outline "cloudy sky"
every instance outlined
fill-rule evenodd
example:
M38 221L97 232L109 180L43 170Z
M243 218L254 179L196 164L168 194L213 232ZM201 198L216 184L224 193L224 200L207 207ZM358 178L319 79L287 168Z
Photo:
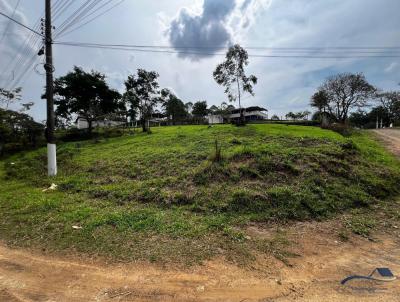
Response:
M393 57L377 58L358 58L372 55L370 47L400 47L400 0L167 0L126 0L112 10L94 21L73 32L59 37L58 41L140 45L167 46L180 53L135 52L128 51L82 48L58 45L54 45L55 77L63 75L75 65L81 66L87 70L94 69L107 74L109 85L123 92L123 80L139 68L157 71L160 75L160 87L170 87L184 102L206 100L210 105L228 101L222 90L213 80L212 73L218 63L223 60L223 48L234 43L239 43L246 48L251 56L247 73L257 75L259 82L255 89L256 97L245 97L244 106L259 105L269 109L270 114L283 115L288 112L308 109L309 97L327 76L341 72L363 72L371 83L383 89L398 89L400 80L400 58ZM23 58L12 61L16 53L26 42L31 32L9 22L0 15L0 85L6 87L27 68L21 81L24 102L34 101L35 105L30 112L38 121L45 119L45 103L40 97L45 83L40 58L33 56L35 48L25 52ZM44 0L21 0L14 15L16 19L32 27L43 14ZM59 13L54 22L57 30L85 0L74 0L69 8ZM11 16L18 0L0 0L0 11ZM325 48L323 55L331 58L267 57L272 55L295 56L304 54L308 56L321 56L320 52L292 48L316 48ZM331 47L369 47L365 50L337 50ZM385 48L385 57L395 54L393 49ZM337 59L338 51L340 56L356 56L355 58ZM67 5L69 0L54 0ZM27 44L34 45L34 39Z

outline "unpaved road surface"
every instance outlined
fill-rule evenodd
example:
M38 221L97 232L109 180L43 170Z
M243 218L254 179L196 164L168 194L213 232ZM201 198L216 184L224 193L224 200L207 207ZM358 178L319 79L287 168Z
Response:
M183 269L168 267L163 268L152 264L109 264L72 257L61 259L56 257L25 251L12 249L0 244L0 301L60 302L89 301L263 301L400 301L400 281L388 282L352 281L345 286L340 285L340 280L351 274L367 274L376 267L389 267L396 274L400 274L400 233L395 227L393 234L381 234L376 236L374 241L354 236L346 243L338 241L336 226L326 223L304 223L289 227L288 236L295 241L294 250L300 256L289 259L290 265L285 264L272 257L259 258L254 267L240 268L221 259L216 259L200 266ZM262 236L269 236L269 232L255 226L248 229L251 234Z
M372 131L378 135L378 136L385 144L391 151L400 157L400 128L389 128L385 129L374 130Z

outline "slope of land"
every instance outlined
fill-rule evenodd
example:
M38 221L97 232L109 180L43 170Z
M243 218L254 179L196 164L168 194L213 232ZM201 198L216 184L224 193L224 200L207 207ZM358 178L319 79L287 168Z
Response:
M266 239L248 236L246 229L250 223L268 223L326 219L356 209L362 210L388 203L400 189L400 163L365 133L356 133L347 138L333 132L313 127L274 125L249 125L245 127L224 125L215 127L199 126L153 128L153 134L141 133L103 141L60 144L59 149L60 175L50 181L46 176L45 149L18 155L4 161L1 170L0 215L5 218L0 221L0 238L11 245L43 248L48 251L75 252L125 261L147 260L164 263L192 264L217 256L242 265L253 261L259 253L273 254L282 261L291 254L284 251L288 241L281 237ZM366 220L359 223L347 224L351 230L366 236L372 224ZM57 190L42 191L53 182L58 185ZM214 149L216 140L223 160L216 162L219 152Z

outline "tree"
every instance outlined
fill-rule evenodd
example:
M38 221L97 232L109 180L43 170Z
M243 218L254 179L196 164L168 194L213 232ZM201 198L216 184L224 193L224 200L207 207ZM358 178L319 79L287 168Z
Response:
M240 112L240 119L241 123L244 123L244 116L241 105L241 97L246 92L253 96L254 96L253 85L257 84L257 77L253 75L246 76L244 68L249 64L247 51L239 45L237 44L229 48L227 53L225 62L219 64L213 74L215 81L220 85L225 86L225 92L228 96L229 101L234 102L238 101Z
M30 110L33 105L34 107L35 103L33 102L30 102L21 104L22 105L22 109L21 107L20 112L25 112Z
M105 75L95 71L87 72L80 68L75 66L73 70L66 75L55 80L55 95L56 115L70 120L72 114L76 114L86 120L88 124L88 133L92 132L93 121L104 119L105 116L118 110L124 107L121 101L121 96L116 90L110 89L105 79Z
M325 82L319 89L319 91L326 95L328 102L326 106L327 111L340 123L346 123L350 110L357 108L358 109L365 107L376 92L376 88L370 84L368 82L362 73L355 74L347 73L343 73L328 78Z
M5 110L0 108L0 156L4 155L7 145L12 146L8 149L14 149L10 151L18 151L25 149L29 146L36 147L38 141L43 135L44 126L41 124L34 121L32 117L26 114L10 110Z
M275 120L276 121L280 120L279 116L275 115L274 114L271 118L271 120Z
M400 120L400 92L396 91L393 91L389 92L377 93L377 99L379 100L380 104L386 113L388 120L389 124L393 123Z
M310 104L311 106L317 108L317 109L319 113L325 113L326 110L329 102L327 93L323 90L320 90L312 95Z
M137 75L130 75L125 83L126 91L124 95L126 100L130 105L130 110L134 111L139 113L142 126L143 132L147 132L149 130L147 124L150 119L155 107L161 100L159 93L159 85L157 81L159 76L157 72L153 71L147 71L143 69L137 69Z
M212 110L213 114L221 115L223 118L228 119L230 115L232 110L236 109L233 105L229 104L225 103L227 102L222 102L220 106L214 106L210 107L210 110Z
M291 112L290 112L286 114L285 117L287 120L295 120L297 116L296 115L295 113Z
M307 111L299 111L301 112L292 113L294 112L290 112L284 117L289 120L296 120L294 121L301 120L307 120L311 112Z
M168 89L163 89L161 92L161 96L163 104L162 105L165 111L165 114L172 120L172 124L175 125L177 121L187 118L188 114L185 104L175 95Z
M197 101L199 102L195 102L193 106L192 113L195 117L202 118L208 114L207 103L206 101Z
M23 88L19 87L12 90L8 90L1 88L0 89L0 103L5 105L4 109L8 110L9 105L21 99L21 93L22 89Z

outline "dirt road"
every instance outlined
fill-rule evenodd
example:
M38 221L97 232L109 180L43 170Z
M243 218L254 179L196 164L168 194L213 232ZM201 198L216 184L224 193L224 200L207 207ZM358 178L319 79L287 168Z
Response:
M386 145L391 151L400 157L400 129L398 128L396 129L392 128L389 128L385 129L373 130L378 136Z
M352 274L367 274L376 267L390 267L396 275L400 273L400 233L396 227L392 235L378 235L375 242L358 237L351 238L349 242L343 243L338 240L336 226L331 223L302 223L289 228L288 236L295 241L294 251L301 256L290 259L290 266L270 257L259 259L253 268L240 268L219 259L207 263L203 265L186 269L164 268L149 264L110 265L76 258L63 259L20 250L16 250L0 245L0 301L61 302L84 301L249 301L400 301L400 281L389 282L353 281L344 287L338 283L341 279ZM248 232L267 237L266 231L251 227Z

